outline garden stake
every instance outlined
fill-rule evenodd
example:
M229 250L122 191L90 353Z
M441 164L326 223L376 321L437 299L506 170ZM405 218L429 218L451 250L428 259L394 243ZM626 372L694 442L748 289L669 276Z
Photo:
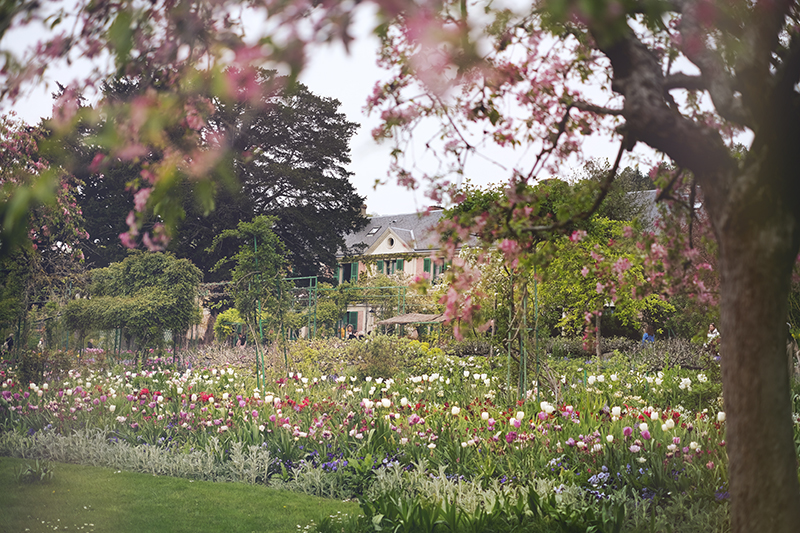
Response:
M507 387L510 394L511 386L510 388L511 374L511 333L512 315L511 306L509 306L509 317L507 333L508 340L507 341Z
M536 275L536 265L534 265L534 310L535 314L534 329L534 349L536 357L536 376L537 404L540 404L540 365L539 360L538 337L538 285Z
M528 338L527 317L527 282L523 286L523 305L522 328L520 337L521 351L521 363L520 382L519 399L522 400L526 392L527 384L527 342Z

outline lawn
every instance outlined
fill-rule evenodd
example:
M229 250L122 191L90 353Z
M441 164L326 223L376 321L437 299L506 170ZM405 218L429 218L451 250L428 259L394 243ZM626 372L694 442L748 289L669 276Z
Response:
M226 532L293 532L321 518L338 512L356 514L359 510L357 503L337 501L240 483L216 483L117 471L112 469L59 463L53 463L54 475L51 480L39 483L18 483L15 472L33 461L0 457L0 531L9 533L26 532L63 531L134 532Z

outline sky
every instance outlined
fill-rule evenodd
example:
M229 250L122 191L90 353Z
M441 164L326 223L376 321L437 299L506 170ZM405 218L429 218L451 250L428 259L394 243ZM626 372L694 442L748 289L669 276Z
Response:
M366 116L363 107L377 80L387 80L388 73L376 64L378 41L371 33L368 16L362 12L354 27L355 40L348 55L339 43L309 51L307 67L299 78L317 95L335 98L341 102L341 109L349 119L362 125L351 143L353 163L349 169L356 174L353 181L359 193L367 198L367 214L384 215L417 212L434 204L422 191L411 191L394 183L387 175L390 163L390 141L380 144L373 140L370 131L381 122L374 112L372 116ZM507 182L510 174L489 161L474 156L467 164L465 176L473 184L482 186ZM613 161L618 149L618 143L611 143L609 139L596 139L587 143L586 149L592 158L605 158ZM420 140L417 144L418 165L424 170L433 170L433 163L425 160L422 147L424 140L435 134L434 128L423 129L414 133ZM517 162L518 154L498 153L491 155L501 163L511 167ZM571 176L578 168L565 166L563 178ZM384 183L375 187L376 180Z
M372 25L370 13L361 9L353 26L354 41L348 54L340 43L308 49L307 65L300 78L314 94L337 99L341 104L341 110L349 120L361 124L351 143L351 164L348 169L353 174L352 181L358 193L366 198L367 213L371 215L384 215L409 213L423 210L434 203L420 191L411 191L394 183L387 174L391 163L389 142L380 145L372 139L370 131L380 123L376 115L367 116L362 109L377 80L387 79L388 74L376 65L378 40L371 32ZM49 85L37 87L12 108L28 123L37 123L41 117L51 116L54 81L67 81L88 71L88 66L76 62L70 67L57 67L48 74ZM474 157L466 168L466 176L474 185L507 182L508 174L496 165ZM613 159L617 149L607 138L589 142L586 148L591 157ZM8 47L8 41L12 39L15 50L33 43L40 37L30 32L24 35L6 36L3 45ZM433 170L431 161L426 161L419 147L417 163L422 170ZM510 167L514 166L513 154L496 154L494 158ZM435 131L423 128L415 132L419 139L428 139ZM577 169L565 167L563 177L567 177ZM376 180L383 183L376 187ZM425 141L419 141L420 148Z

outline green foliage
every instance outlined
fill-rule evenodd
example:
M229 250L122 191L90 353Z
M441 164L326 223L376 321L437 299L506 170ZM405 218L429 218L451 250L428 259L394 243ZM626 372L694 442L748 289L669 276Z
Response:
M45 375L56 378L61 376L73 367L75 360L75 355L71 352L60 350L42 350L26 349L20 351L19 362L19 374L22 383L43 383Z
M645 323L662 327L676 311L671 304L656 296L635 297L630 287L642 285L644 278L644 267L640 256L624 228L634 223L622 221L640 218L646 210L640 199L627 194L628 190L646 189L649 180L633 169L626 169L601 211L591 216L583 215L600 194L600 184L609 170L593 163L585 168L581 180L573 184L558 180L548 180L534 187L518 185L513 192L513 217L496 217L511 201L500 188L481 190L467 187L464 202L447 213L462 225L468 225L488 215L489 224L480 224L481 250L462 251L461 256L472 266L480 265L481 275L478 281L463 289L462 299L469 298L480 305L474 312L474 323L485 323L493 319L494 344L505 352L510 335L512 351L519 351L519 332L525 322L528 328L536 327L538 338L543 339L559 329L574 334L584 330L595 312L603 312L601 332L636 337ZM526 226L553 227L551 231L539 232L534 240L524 236ZM494 249L499 246L505 249L504 255ZM507 245L509 241L516 243L509 250Z
M233 286L231 291L234 297L236 308L243 319L252 326L256 323L258 311L278 322L285 307L282 302L288 299L288 289L282 280L286 272L286 248L273 231L274 218L259 215L250 222L240 222L236 229L225 230L215 237L210 250L214 249L227 239L232 239L240 245L235 255L220 260L214 268L219 269L230 263L234 265L231 271Z
M312 299L313 290L301 287L291 291L294 298L292 309L284 314L284 325L297 333L302 327L308 327L310 335L316 322L316 337L329 337L338 335L337 327L340 323L348 304L348 300L352 295L346 289L350 284L344 284L334 287L326 283L320 283L317 289L316 296L316 308Z
M14 473L17 483L22 484L44 483L52 480L54 475L53 465L49 462L36 460L33 464L29 463L25 463L17 468L16 467Z
M595 216L592 232L578 242L565 238L555 241L552 259L544 270L542 283L539 288L540 305L547 309L560 311L560 318L554 326L564 328L570 333L577 333L586 326L586 312L601 311L609 302L609 287L613 287L614 303L614 314L621 324L640 329L645 322L659 326L663 324L666 317L675 312L674 306L657 296L651 295L644 298L636 298L629 287L643 283L643 266L637 255L633 253L631 244L623 235L624 223ZM600 266L600 257L606 265L626 265L618 270Z
M0 254L0 271L2 275L0 279L0 328L5 329L5 326L15 325L16 319L24 314L25 304L24 299L26 286L31 276L29 254L34 253L29 244L25 249L12 254Z
M143 348L162 345L165 331L170 330L176 333L184 332L198 317L196 299L198 287L202 276L201 272L187 260L177 259L172 254L140 252L132 252L124 261L91 272L90 298L70 301L65 310L65 319L69 328L85 333L94 329L108 329L125 328L128 334L136 338Z
M550 179L533 186L519 181L507 188L502 186L491 186L485 189L475 188L468 183L464 190L462 202L445 213L446 218L457 222L463 227L474 226L478 219L488 223L480 224L479 240L485 246L491 246L505 239L509 239L517 241L521 250L532 253L537 243L548 241L551 237L581 229L587 229L587 221L580 219L570 220L575 214L584 212L590 205L596 190L592 187L572 187L567 182L557 179ZM560 222L567 224L558 231L550 231L534 235L526 229L531 226L542 226L547 227ZM514 217L501 216L502 211L513 205L515 215Z
M651 222L644 219L651 205L650 197L642 195L630 194L628 193L656 189L651 179L640 172L638 168L625 167L627 168L620 170L604 200L597 210L598 216L618 221L638 221L644 224ZM587 162L575 177L582 186L596 188L606 179L611 168L608 160L593 160Z
M412 497L396 492L388 492L375 499L359 499L362 511L372 526L361 531L425 532L429 533L451 531L479 532L488 531L510 532L515 531L548 532L567 532L589 531L600 533L618 533L624 525L626 509L622 504L602 501L592 505L582 501L572 505L559 503L554 493L542 497L534 490L514 492L500 490L485 506L472 510L467 510L456 500L446 500L419 495Z
M82 184L56 165L51 165L40 152L39 147L45 135L42 127L32 127L19 120L13 115L0 115L0 138L4 145L0 153L0 254L0 258L12 255L21 248L30 250L31 244L41 255L73 255L76 260L80 255L76 248L79 240L86 236L82 227L83 217L74 200L75 189Z
M376 335L365 341L349 341L347 352L349 360L354 362L356 375L362 379L367 376L389 378L399 372L398 364L401 360L404 342L394 336Z
M388 335L373 334L362 340L345 341L337 338L293 341L289 346L290 367L305 374L320 372L327 375L345 375L354 373L363 377L390 377L385 373L392 368L397 372L413 374L432 373L445 357L444 351L425 342Z
M223 342L228 340L235 334L237 325L243 324L243 321L239 312L236 308L231 308L224 311L217 316L214 326L214 331L215 337L218 341Z

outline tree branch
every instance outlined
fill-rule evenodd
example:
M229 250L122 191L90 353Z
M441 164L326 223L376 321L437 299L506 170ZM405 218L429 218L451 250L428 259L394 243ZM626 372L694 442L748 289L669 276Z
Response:
M593 113L604 115L610 115L619 116L623 114L623 109L616 109L599 106L587 102L579 101L574 101L572 104L573 107L580 110Z
M534 176L539 166L555 149L561 137L565 131L570 118L570 112L575 103L568 105L564 114L560 122L555 136L550 147L546 148L542 148L542 150L538 155L532 166L527 178L530 179Z
M627 145L627 139L623 138L620 145L614 164L605 179L601 184L600 193L591 207L587 210L558 223L546 226L534 226L526 229L528 231L538 233L548 232L561 230L576 221L585 220L596 212L609 192L617 173L622 157Z
M736 62L735 69L736 77L748 105L755 109L762 109L767 104L765 96L769 88L772 78L771 71L771 59L779 44L778 36L795 0L771 0L755 3L751 10L752 16L746 27L741 46L741 51Z
M783 62L776 74L776 90L786 92L793 91L795 86L800 82L800 38L796 33L792 38Z
M684 116L670 107L664 93L664 77L661 64L654 52L641 42L630 28L613 36L613 40L608 37L603 26L589 26L600 50L609 58L613 69L612 89L624 96L625 129L630 141L640 141L666 154L679 166L689 169L695 174L702 185L717 189L719 194L714 197L721 203L726 202L729 186L729 177L736 169L736 162L732 157L718 130Z
M666 77L664 83L664 92L676 89L697 90L703 91L708 89L707 83L702 76L695 76L682 73L675 73Z
M716 52L709 50L706 45L707 31L698 18L699 2L685 2L680 27L682 42L681 49L688 59L698 67L702 73L701 77L718 113L727 120L734 123L752 128L754 126L752 117L734 90L734 80L726 71L722 59Z

